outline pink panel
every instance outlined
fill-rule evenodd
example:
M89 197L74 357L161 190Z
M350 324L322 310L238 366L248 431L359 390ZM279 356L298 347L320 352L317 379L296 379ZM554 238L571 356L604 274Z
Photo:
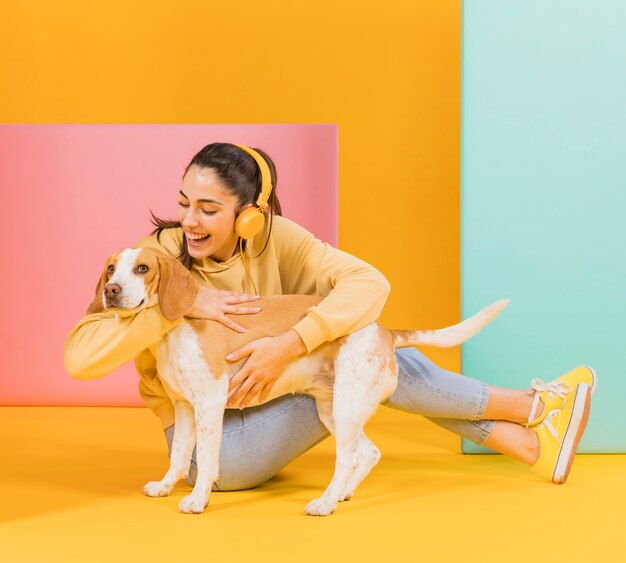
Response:
M63 347L68 334L90 303L106 256L133 244L152 230L149 208L158 216L176 218L176 201L183 170L197 151L212 141L233 142L262 148L272 156L278 168L278 191L285 215L334 245L337 240L337 127L333 125L0 125L0 199L4 216L0 224L0 249L3 263L0 284L2 367L0 374L0 403L6 405L140 405L136 373L132 362L100 380L74 381L63 369Z

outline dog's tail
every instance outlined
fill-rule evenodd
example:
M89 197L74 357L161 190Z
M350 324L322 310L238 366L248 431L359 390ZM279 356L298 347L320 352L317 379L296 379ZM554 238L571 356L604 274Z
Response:
M490 305L469 318L455 325L446 328L435 330L416 331L404 330L390 330L394 343L394 347L398 348L419 345L426 345L440 347L452 347L460 344L468 340L478 333L481 329L495 318L509 303L511 299L503 299Z

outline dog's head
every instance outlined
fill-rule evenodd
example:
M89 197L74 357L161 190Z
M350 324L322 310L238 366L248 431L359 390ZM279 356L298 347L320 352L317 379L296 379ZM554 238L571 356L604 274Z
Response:
M155 249L147 248L127 248L108 258L97 286L95 298L87 310L86 314L101 312L111 307L127 310L132 309L140 310L154 302L157 295L161 310L167 319L174 320L181 317L191 309L199 287L197 282L186 268L177 260Z

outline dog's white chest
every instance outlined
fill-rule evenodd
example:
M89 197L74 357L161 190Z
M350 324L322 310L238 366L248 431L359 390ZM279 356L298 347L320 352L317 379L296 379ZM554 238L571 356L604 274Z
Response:
M157 345L157 368L162 381L169 387L168 392L171 398L183 399L192 404L204 397L210 396L213 381L225 374L212 374L202 352L198 336L188 323L184 323L171 330L167 334Z

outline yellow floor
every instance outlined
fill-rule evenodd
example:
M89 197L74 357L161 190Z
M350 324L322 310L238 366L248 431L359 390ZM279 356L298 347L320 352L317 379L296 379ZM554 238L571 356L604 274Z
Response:
M335 443L329 439L298 459L262 488L250 491L213 493L208 510L203 515L184 515L177 512L177 503L191 488L181 483L170 498L148 499L140 492L144 482L161 477L168 464L165 443L156 418L145 409L24 407L1 407L0 416L2 462L0 466L0 562L219 561L497 561L596 561L601 563L626 560L623 519L626 503L626 455L578 455L567 484L559 486L540 481L522 465L501 456L469 456L458 453L458 439L418 417L381 408L368 427L368 433L383 451L383 459L364 482L351 502L341 503L337 512L328 518L308 517L302 511L307 501L319 495L332 475Z

